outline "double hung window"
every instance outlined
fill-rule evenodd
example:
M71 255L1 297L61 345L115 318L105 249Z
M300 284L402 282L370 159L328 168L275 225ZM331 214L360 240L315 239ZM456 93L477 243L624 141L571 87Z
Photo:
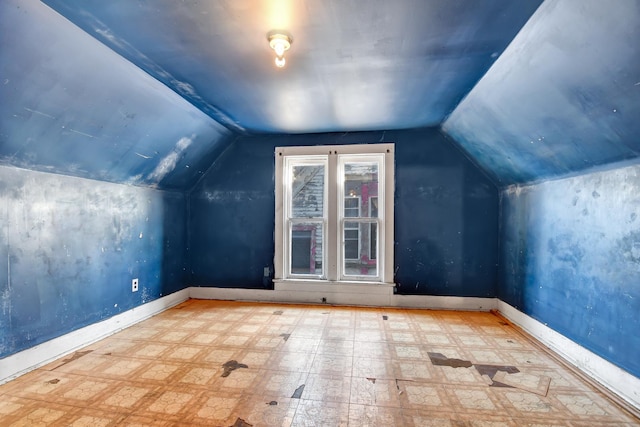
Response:
M371 144L363 145L296 147L280 147L276 149L276 235L275 278L283 280L315 280L337 282L392 282L393 244L393 144Z

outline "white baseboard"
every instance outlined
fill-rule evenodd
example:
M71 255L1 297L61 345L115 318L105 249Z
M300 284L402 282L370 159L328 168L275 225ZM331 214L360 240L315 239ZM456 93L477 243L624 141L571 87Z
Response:
M640 379L627 372L615 365L574 342L545 325L502 301L498 301L498 309L502 315L546 346L580 371L614 393L636 409L640 410Z
M76 350L91 344L167 309L189 299L189 289L179 291L134 308L105 320L92 324L4 358L0 360L0 385Z
M493 298L409 295L397 295L393 293L393 287L378 285L369 288L364 292L360 288L366 285L356 284L330 285L318 285L308 286L289 283L285 284L276 284L276 290L225 288L201 287L190 287L190 298L247 301L268 302L326 304L339 305L411 308L454 310L488 311L497 308L497 299Z

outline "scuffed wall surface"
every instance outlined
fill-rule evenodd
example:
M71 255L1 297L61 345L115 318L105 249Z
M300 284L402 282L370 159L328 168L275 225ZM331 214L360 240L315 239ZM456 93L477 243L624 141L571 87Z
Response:
M264 286L263 269L268 266L273 272L274 240L274 150L276 146L392 142L396 143L395 242L395 278L400 294L417 294L468 296L495 296L498 252L498 193L494 185L448 141L436 129L412 131L375 132L252 137L238 139L221 157L190 194L189 255L191 266L191 284L197 286L260 288Z
M501 263L499 291L499 298L635 375L640 377L640 315L640 173L640 165L606 171L525 187L510 187L502 193Z
M438 132L413 131L390 134L396 136L395 241L395 281L398 285L398 293L413 294L494 297L496 292L498 248L498 192L490 180L484 175L448 141Z
M172 193L5 167L0 167L0 357L6 356L179 290L183 287L185 231L184 222L184 195ZM131 293L131 278L140 278L139 292Z
M9 166L111 182L166 189L184 189L193 186L213 160L230 143L232 136L229 131L172 91L127 61L39 1L7 0L0 2L0 128L0 165Z

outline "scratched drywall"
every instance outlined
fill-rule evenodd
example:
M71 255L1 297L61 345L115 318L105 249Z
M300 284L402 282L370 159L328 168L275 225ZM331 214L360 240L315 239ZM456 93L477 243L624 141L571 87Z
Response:
M640 315L640 183L640 166L635 165L604 172L600 172L525 187L511 186L502 193L501 260L499 288L499 297L515 307L633 374L640 377Z
M185 234L184 220L185 200L182 194L108 183L0 166L0 358L87 325L99 321L180 289L183 285ZM131 289L132 278L139 278L139 291L134 294Z
M191 265L191 284L198 286L236 287L257 288L269 283L263 276L265 266L273 273L275 194L274 150L276 146L395 142L395 278L399 293L468 296L495 296L498 250L498 192L493 184L436 129L413 131L377 132L250 137L240 138L222 155L190 194L189 207L189 257Z

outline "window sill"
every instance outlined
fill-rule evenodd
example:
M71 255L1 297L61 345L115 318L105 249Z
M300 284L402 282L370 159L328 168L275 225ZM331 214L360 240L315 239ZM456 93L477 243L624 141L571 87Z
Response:
M274 289L278 291L303 292L318 292L336 294L360 294L365 295L369 294L392 295L395 287L394 283L356 281L334 281L307 279L274 279Z

